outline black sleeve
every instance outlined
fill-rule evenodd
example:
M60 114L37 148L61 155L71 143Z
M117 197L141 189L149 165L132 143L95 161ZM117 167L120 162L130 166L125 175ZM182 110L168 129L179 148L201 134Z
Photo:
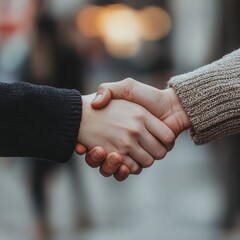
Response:
M0 156L11 156L34 157L57 161L58 162L66 162L71 156L73 152L80 125L81 115L81 109L82 105L80 92L74 90L58 89L45 86L38 86L26 83L18 83L10 84L0 83Z

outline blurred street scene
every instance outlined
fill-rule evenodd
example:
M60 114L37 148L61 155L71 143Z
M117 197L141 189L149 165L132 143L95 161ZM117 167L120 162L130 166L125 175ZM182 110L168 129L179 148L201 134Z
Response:
M37 159L7 158L0 158L0 239L7 240L35 239L130 240L193 240L223 240L240 239L240 166L239 153L240 135L227 137L205 146L195 146L187 132L179 137L174 148L164 160L155 163L153 167L144 170L140 176L132 176L122 184L111 178L105 178L95 169L89 168L82 157L74 155L69 163L62 165ZM158 88L165 88L171 76L194 70L240 47L240 2L236 0L137 0L116 1L104 0L0 0L0 81L9 83L21 81L63 88L76 88L84 95L96 92L98 85L104 82L118 81L130 77Z

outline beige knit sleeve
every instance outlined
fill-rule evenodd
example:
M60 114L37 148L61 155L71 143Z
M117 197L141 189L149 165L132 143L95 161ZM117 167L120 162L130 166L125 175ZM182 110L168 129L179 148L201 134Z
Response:
M190 130L192 138L196 144L203 144L211 141L226 135L234 134L240 132L240 50L237 50L219 60L194 71L189 73L174 77L169 82L169 86L174 88L181 101L184 108L189 116L192 126Z

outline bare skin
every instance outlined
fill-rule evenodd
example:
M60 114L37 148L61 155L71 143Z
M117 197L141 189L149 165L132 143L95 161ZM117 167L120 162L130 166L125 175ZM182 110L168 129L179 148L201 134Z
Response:
M100 145L106 152L106 153L99 153L97 149L94 153L103 158L107 152L109 155L107 165L104 161L100 170L104 176L108 176L108 173L104 171L108 167L115 168L115 164L119 162L116 153L120 154L124 166L119 166L119 175L123 170L125 175L128 167L129 173L136 174L140 172L142 167L150 167L153 163L155 159L162 159L172 147L175 139L175 133L161 121L141 106L129 101L121 100L112 100L107 106L100 110L94 110L91 105L91 103L95 96L94 94L91 95L83 96L83 104L82 119L79 133L78 142L81 142L88 150ZM87 160L93 168L97 166L95 163L94 158L87 156ZM76 146L76 152L80 151Z
M101 109L108 105L112 99L122 99L130 101L140 105L149 111L170 128L174 133L176 137L185 130L191 127L191 124L187 115L175 91L171 88L164 90L157 89L145 84L140 83L132 79L126 79L122 81L114 83L106 83L99 86L96 97L92 103L92 107L96 109ZM104 148L97 146L87 152L86 159L87 163L92 167L100 167L100 172L104 175L113 175L117 180L122 181L128 177L129 171L124 166L121 154L115 152L114 155L107 154ZM83 154L87 151L83 144L77 144L75 149L77 153ZM113 167L110 163L114 157L115 161L115 165Z

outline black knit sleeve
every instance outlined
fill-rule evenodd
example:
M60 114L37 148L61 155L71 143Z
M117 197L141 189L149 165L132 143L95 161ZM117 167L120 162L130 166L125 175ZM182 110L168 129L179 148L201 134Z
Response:
M66 162L72 155L76 141L80 124L81 116L81 96L79 92L75 90L58 89L45 86L38 86L26 83L18 83L10 84L0 83L0 156L11 156L34 157L57 161L58 162Z

